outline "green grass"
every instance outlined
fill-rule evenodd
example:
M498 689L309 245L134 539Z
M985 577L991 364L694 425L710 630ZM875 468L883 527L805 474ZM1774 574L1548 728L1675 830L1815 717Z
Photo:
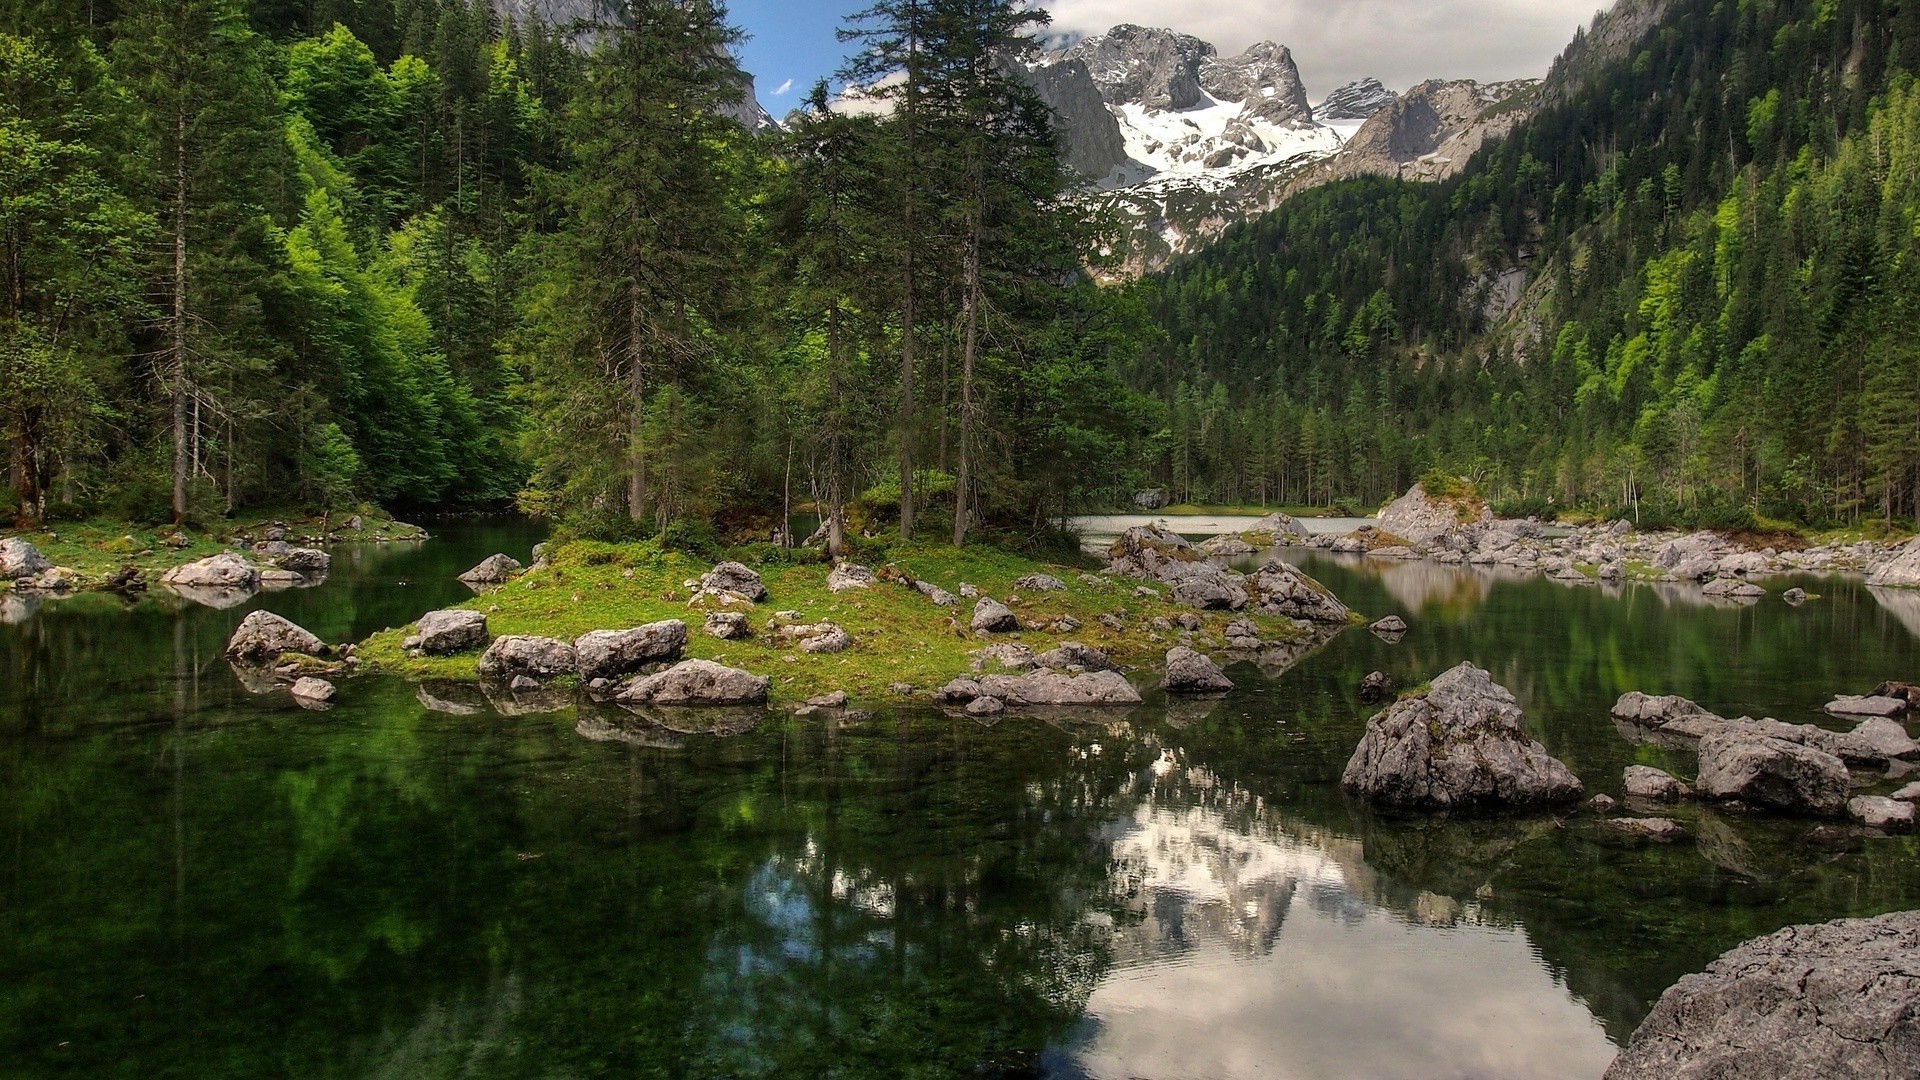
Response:
M261 539L266 525L279 520L289 525L289 542L302 543L307 536L320 534L321 518L288 511L258 511L222 522L213 530L138 525L102 519L52 524L33 530L0 530L0 537L18 536L34 544L50 562L78 573L82 589L102 587L110 576L125 567L137 567L151 580L168 569L226 551L234 539ZM369 507L360 510L364 528L350 533L339 526L356 511L333 514L329 542L423 539L426 533ZM167 542L176 536L185 542L183 547Z
M1149 630L1151 619L1189 611L1160 599L1134 596L1135 580L1097 575L984 547L894 546L890 564L957 594L963 581L1010 605L1023 622L1073 615L1083 626L1069 635L1026 631L983 639L966 628L973 601L942 609L911 588L882 581L864 590L829 593L824 564L759 567L769 597L747 612L756 637L749 641L721 641L701 632L705 610L689 607L686 582L708 569L708 564L646 543L622 544L576 541L553 546L550 564L461 605L487 612L492 635L536 635L570 639L595 629L621 629L666 619L683 619L691 629L686 653L772 677L774 700L790 702L839 689L866 700L889 696L891 684L907 683L923 694L970 670L972 653L993 642L1017 640L1039 652L1070 639L1100 648L1122 664L1157 667L1178 634ZM410 658L400 647L411 627L378 633L361 644L359 654L366 667L418 679L477 680L475 653L442 658ZM813 655L775 645L764 629L780 610L798 611L806 622L832 621L853 635L855 647L839 654ZM1014 580L1034 572L1054 574L1068 585L1063 591L1023 593L1010 602ZM1221 647L1230 613L1207 612L1199 638L1204 647ZM1299 636L1287 620L1254 617L1266 639L1289 640ZM1125 610L1125 630L1114 631L1098 622L1100 614Z

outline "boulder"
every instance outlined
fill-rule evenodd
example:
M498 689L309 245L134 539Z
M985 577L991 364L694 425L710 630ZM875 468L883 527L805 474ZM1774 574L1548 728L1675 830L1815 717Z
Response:
M305 575L325 574L330 568L331 558L327 552L312 548L293 547L275 557L272 561L280 568Z
M1169 595L1171 602L1204 610L1238 610L1246 605L1248 598L1239 576L1224 574L1195 576L1176 581Z
M851 563L843 562L834 566L827 579L826 585L830 592L835 593L857 589L865 589L870 587L876 582L876 576L870 568Z
M1170 693L1218 693L1234 690L1234 684L1209 657L1190 648L1182 646L1169 650L1166 655L1166 669L1161 686Z
M1914 960L1920 953L1920 912L1900 912L1872 918L1793 926L1739 945L1668 989L1605 1073L1606 1080L1686 1080L1690 1078L1739 1078L1743 1080L1796 1080L1809 1077L1908 1078L1920 1075L1920 975Z
M1891 798L1901 801L1920 801L1920 780L1903 786L1892 793Z
M1087 671L1118 671L1117 666L1105 652L1079 642L1068 641L1036 656L1034 662L1036 666L1054 669L1077 667Z
M1734 799L1787 812L1836 817L1845 810L1850 779L1845 763L1835 755L1798 743L1741 730L1720 730L1700 739L1697 789L1705 798Z
M1035 667L1037 659L1035 652L1028 646L1016 643L996 643L977 651L974 655L979 659L974 666L976 670L982 669L987 661L995 663L1001 668L1007 670L1029 670Z
M1916 807L1913 801L1876 796L1858 796L1847 800L1847 814L1860 824L1889 831L1908 831L1914 826Z
M1260 518L1244 531L1244 535L1256 537L1265 536L1270 544L1277 544L1308 540L1311 534L1300 521L1284 513L1274 512Z
M810 654L828 654L841 652L855 645L851 635L840 626L831 622L812 623L780 627L776 632L777 639Z
M849 696L844 690L838 690L822 695L817 695L808 699L806 703L810 708L845 708L849 701Z
M687 627L681 620L665 620L630 629L593 631L576 638L573 645L581 679L618 679L635 673L648 664L679 660L687 640Z
M1167 492L1156 489L1137 492L1133 495L1133 502L1136 508L1149 511L1163 508L1169 504Z
M615 697L622 704L688 705L738 705L764 703L768 696L771 679L705 660L684 660L665 671L634 680Z
M1023 576L1014 582L1013 587L1016 591L1044 592L1061 591L1067 587L1059 578L1047 574L1037 573Z
M1256 549L1237 536L1226 534L1222 534L1213 537L1200 544L1196 550L1209 557L1236 557L1254 554Z
M1808 595L1803 588L1796 587L1786 590L1782 595L1782 599L1789 604L1798 605L1806 602Z
M1162 566L1170 562L1199 562L1202 557L1185 538L1156 525L1129 527L1119 535L1109 548L1112 572L1134 576L1160 579Z
M1019 630L1019 623L1017 618L1009 608L990 597L982 596L976 601L970 621L970 627L974 632L995 633L1009 632Z
M1697 739L1728 724L1726 720L1685 698L1674 695L1653 696L1635 690L1622 695L1610 712L1614 719L1654 731Z
M1896 698L1906 703L1909 708L1920 708L1920 686L1896 681L1887 681L1879 684L1874 688L1870 696Z
M697 580L697 591L703 595L724 598L728 596L735 596L750 603L757 603L766 598L767 591L759 575L749 567L735 561L722 561Z
M32 543L18 537L0 538L0 579L9 580L40 575L54 566Z
M1422 547L1430 545L1461 524L1461 519L1452 504L1431 498L1422 485L1416 483L1407 492L1384 508L1378 516L1376 526L1382 532L1389 533Z
M937 606L944 607L956 606L960 600L955 595L932 583L922 580L916 580L913 587Z
M963 704L981 696L982 688L979 679L969 676L962 676L952 680L934 693L934 701L943 704Z
M984 696L975 698L966 704L964 710L968 715L977 717L994 716L1004 713L1006 709L1005 703L998 698Z
M279 591L304 585L307 581L299 572L273 567L261 570L260 575L262 588L269 591Z
M1523 730L1521 710L1511 692L1492 681L1489 673L1467 662L1436 678L1426 693L1404 698L1369 720L1366 731L1343 772L1342 787L1378 804L1401 809L1520 808L1576 801L1584 790L1578 778Z
M1365 704L1375 704L1383 701L1392 694L1393 686L1391 678L1381 671L1374 671L1365 676L1361 682L1358 695L1361 702Z
M1888 696L1867 696L1837 695L1824 709L1830 715L1849 717L1876 717L1889 718L1901 715L1908 709L1905 699Z
M714 612L706 615L702 631L712 637L724 640L745 640L752 637L752 632L746 615L734 612Z
M1662 843L1670 843L1685 839L1690 835L1678 822L1663 818L1614 818L1602 822L1606 828L1633 839Z
M1376 633L1385 634L1402 634L1407 631L1408 625L1403 618L1397 615L1389 615L1372 623L1369 629Z
M168 570L161 578L163 584L190 588L254 590L260 586L259 569L240 555L230 552L221 553Z
M1634 765L1626 767L1624 775L1624 792L1630 797L1669 802L1685 799L1692 795L1692 790L1685 784L1667 772L1650 766Z
M1271 560L1245 579L1245 589L1255 610L1259 613L1334 625L1344 625L1349 621L1350 610L1323 585L1296 567L1279 560Z
M1091 671L1073 675L1037 671L1019 675L987 675L978 679L976 696L994 697L1009 705L1046 706L1130 705L1141 703L1141 696L1122 675L1113 671ZM941 692L949 701L956 685L951 683Z
M302 677L294 682L291 687L291 693L298 703L328 703L336 696L336 688L332 683L324 679L313 677Z
M1727 597L1737 599L1755 599L1765 595L1764 589L1736 577L1723 576L1715 578L1702 587L1703 595Z
M488 557L465 573L459 575L458 580L474 588L503 584L524 569L519 561L503 553L497 553Z
M229 659L257 662L271 661L288 652L324 657L331 650L317 636L280 616L260 609L248 614L235 630L226 647L226 654Z
M448 655L486 646L490 639L486 617L482 612L464 609L447 609L429 612L422 616L416 625L415 633L402 644L409 648L416 648L427 655Z
M1920 536L1899 547L1891 556L1871 567L1866 579L1867 585L1888 587L1911 588L1920 587Z
M478 673L483 677L505 681L517 676L541 679L574 674L578 669L578 660L572 645L557 639L534 636L510 635L497 638L489 646L478 663Z

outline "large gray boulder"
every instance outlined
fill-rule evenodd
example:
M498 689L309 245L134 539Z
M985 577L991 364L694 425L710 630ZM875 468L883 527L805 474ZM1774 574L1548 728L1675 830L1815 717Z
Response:
M1793 926L1739 945L1668 989L1606 1073L1606 1080L1793 1080L1846 1077L1855 1080L1892 1080L1920 1075L1920 912Z
M1838 816L1845 811L1850 779L1845 763L1835 755L1798 743L1741 730L1722 730L1700 739L1697 789L1704 797L1735 800L1785 811L1823 816Z
M1249 602L1241 575L1223 572L1213 574L1194 575L1175 581L1169 595L1170 602L1203 610L1239 610Z
M648 664L679 660L688 636L686 624L679 620L665 620L630 629L593 631L576 638L573 643L580 677L585 681L598 678L617 679L633 674Z
M1649 766L1631 765L1624 770L1623 785L1625 794L1632 797L1658 801L1676 801L1690 797L1693 792L1687 785L1663 770Z
M767 591L758 573L743 564L732 561L722 561L697 580L698 593L723 598L735 596L751 603L757 603L766 598Z
M39 575L52 568L53 564L31 543L19 537L0 538L0 579L9 580Z
M1270 544L1304 542L1310 538L1310 533L1300 521L1285 513L1275 512L1262 517L1243 531L1246 536L1258 538L1264 536Z
M226 654L230 659L258 662L274 660L283 653L290 652L316 656L326 655L330 650L326 644L315 635L279 615L260 609L247 614L228 641Z
M974 681L978 688L976 696L996 698L1010 705L1029 706L1137 705L1143 699L1125 678L1116 671L1089 671L1077 675L1037 672L1018 675L985 675Z
M1272 560L1245 579L1244 587L1256 612L1331 625L1343 625L1349 621L1350 611L1329 589L1296 567L1281 560Z
M1077 666L1087 671L1104 671L1119 670L1106 652L1080 642L1068 641L1035 656L1035 665L1051 669L1060 669Z
M1903 588L1920 588L1920 537L1916 537L1897 550L1890 557L1872 567L1867 577L1867 585Z
M784 643L794 645L804 652L818 654L828 654L841 652L854 646L854 640L848 632L835 623L824 621L812 624L798 624L779 628L776 632L777 639Z
M1110 569L1115 573L1158 580L1176 580L1186 572L1168 564L1203 563L1203 558L1189 541L1175 533L1155 525L1129 527L1117 537L1109 549Z
M578 661L572 645L557 639L535 636L509 635L494 639L478 663L478 672L482 677L507 681L516 676L540 679L576 674Z
M1492 681L1489 673L1466 662L1436 678L1427 693L1404 698L1369 720L1365 733L1344 771L1341 786L1376 803L1399 809L1521 808L1576 801L1583 791L1580 779L1523 731L1521 710L1511 692Z
M1920 743L1909 737L1901 724L1882 717L1871 717L1859 723L1852 731L1838 732L1812 724L1793 724L1769 718L1723 718L1684 698L1629 692L1621 697L1611 711L1614 718L1635 740L1682 744L1718 733L1766 737L1804 745L1834 756L1852 765L1885 766L1890 759L1920 757Z
M1008 607L989 597L983 596L976 601L970 621L970 628L975 632L992 633L1012 632L1019 629L1018 619Z
M615 700L623 704L688 705L739 705L763 703L767 700L771 679L706 660L685 659L668 670L634 680L617 695Z
M331 557L327 552L315 548L291 547L271 560L282 569L306 575L324 574L330 569Z
M465 573L459 575L458 580L474 588L503 584L524 569L519 561L503 553L497 553L488 557Z
M403 647L418 650L428 655L448 655L486 646L490 641L487 619L483 612L465 609L445 609L426 613L417 622L414 634L403 641Z
M1181 645L1168 651L1165 658L1166 669L1162 682L1162 688L1172 693L1221 693L1234 689L1234 684L1208 656Z
M1451 504L1432 498L1420 484L1416 483L1403 495L1392 502L1380 512L1376 524L1379 530L1399 537L1419 548L1432 544L1461 524L1459 516Z
M834 566L828 576L826 584L830 592L836 593L849 590L870 588L876 582L876 576L870 568L856 564L843 562Z
M257 590L260 584L260 576L258 568L242 556L231 552L221 553L171 569L161 577L162 584L192 588Z

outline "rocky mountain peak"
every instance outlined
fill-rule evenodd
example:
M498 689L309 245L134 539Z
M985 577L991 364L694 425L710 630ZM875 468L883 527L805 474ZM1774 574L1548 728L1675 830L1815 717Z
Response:
M1202 62L1217 55L1214 46L1195 37L1164 29L1121 24L1104 34L1085 38L1065 51L1065 59L1084 61L1103 99L1109 105L1137 104L1151 110L1192 108L1204 102L1199 72Z
M1343 120L1364 120L1394 103L1398 97L1374 78L1365 78L1341 87L1329 94L1316 111L1316 117L1324 121Z
M1252 46L1238 56L1226 59L1211 57L1202 60L1199 67L1199 80L1202 88L1217 100L1243 102L1242 115L1277 124L1310 124L1314 117L1299 73L1289 48L1264 40Z

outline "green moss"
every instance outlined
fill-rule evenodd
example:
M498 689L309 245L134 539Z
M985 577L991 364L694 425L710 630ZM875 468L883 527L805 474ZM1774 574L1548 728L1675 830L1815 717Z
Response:
M942 609L911 588L885 582L836 594L825 589L825 565L764 565L758 568L770 595L748 612L756 637L750 641L722 641L700 633L705 609L690 606L688 583L709 565L647 543L617 544L575 541L553 545L547 565L462 605L487 612L492 635L537 635L570 639L591 630L624 628L667 619L683 619L691 629L686 654L772 676L775 700L793 701L838 689L866 699L884 698L893 684L907 683L924 693L969 670L973 653L993 641L1018 641L1040 652L1069 639L1100 648L1123 664L1157 666L1176 637L1147 629L1152 618L1190 611L1156 597L1134 596L1135 581L1084 572L984 547L896 546L889 564L956 594L963 581L1006 603L1027 623L1071 615L1083 625L1069 635L1029 631L982 639L967 629L973 601ZM475 653L441 658L408 658L401 646L411 627L376 634L360 646L363 665L417 679L477 680ZM842 654L814 655L779 646L764 632L775 611L796 610L806 622L830 621L844 627L856 642ZM1051 573L1067 584L1063 591L1014 593L1013 582L1032 573ZM1202 645L1222 645L1225 625L1239 615L1207 611L1200 637ZM1288 620L1252 616L1266 638L1286 641L1300 636ZM1100 614L1125 612L1125 629L1116 631L1098 622Z

